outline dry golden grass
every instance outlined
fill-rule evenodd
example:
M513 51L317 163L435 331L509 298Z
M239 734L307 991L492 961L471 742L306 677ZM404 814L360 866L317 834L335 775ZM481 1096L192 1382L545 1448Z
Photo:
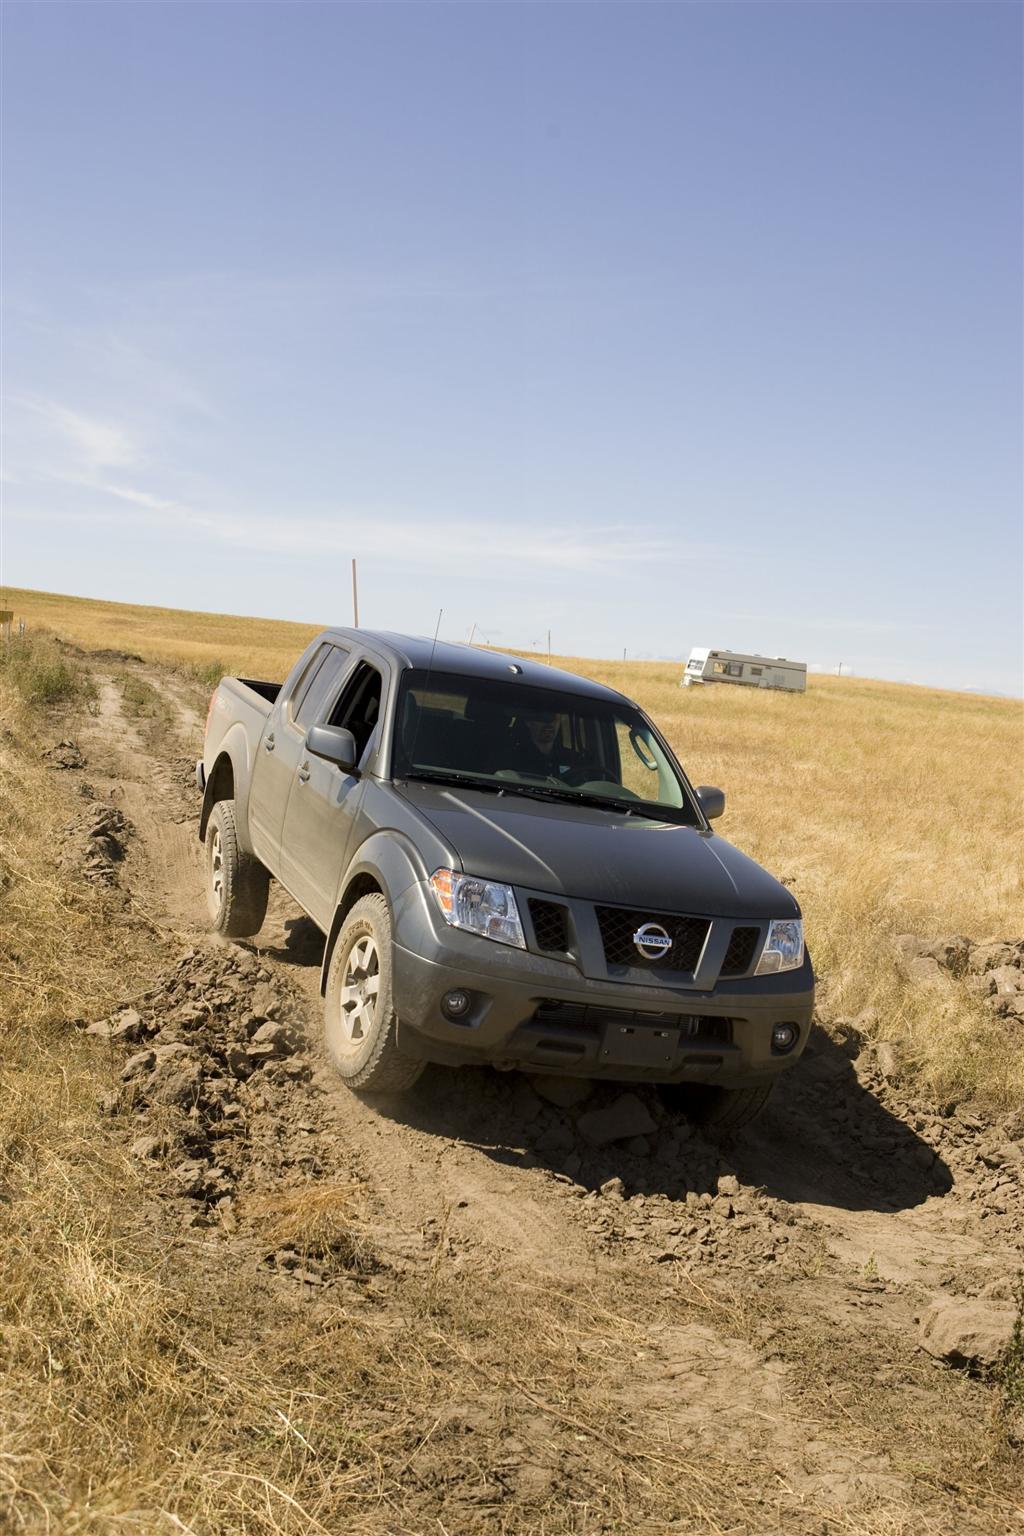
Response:
M693 781L719 785L727 791L727 812L717 829L791 885L805 912L809 941L829 1014L855 1020L868 1035L900 1041L928 1090L957 1098L977 1094L999 1104L1024 1104L1024 1033L995 1020L952 978L932 988L908 988L895 967L892 939L906 931L931 938L959 932L975 939L1024 936L1024 713L1015 701L854 679L812 677L805 696L715 686L679 689L679 663L618 663L555 657L555 664L601 680L637 699L663 729ZM243 675L282 678L319 627L108 603L14 590L3 600L31 624L43 624L83 647L124 649L154 660L200 671L214 662Z
M225 673L282 679L305 646L328 623L307 625L282 621L234 617L78 598L5 587L0 590L0 603L29 625L42 627L85 649L121 651L190 672L205 681L215 682Z

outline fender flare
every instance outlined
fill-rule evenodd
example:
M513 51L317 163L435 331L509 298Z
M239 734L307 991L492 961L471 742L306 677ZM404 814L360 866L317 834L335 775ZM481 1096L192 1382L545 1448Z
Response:
M428 878L421 856L410 838L391 830L373 833L359 848L349 863L340 883L333 919L327 934L320 974L320 994L324 995L333 950L347 914L362 895L377 891L384 895L392 912L398 900L405 891Z
M248 798L251 779L251 770L248 739L241 724L237 721L221 739L214 762L207 773L199 824L199 839L204 842L209 817L214 805L221 799L233 798L236 806L236 822L240 845L248 852L252 851L248 828ZM230 784L230 792L224 792Z

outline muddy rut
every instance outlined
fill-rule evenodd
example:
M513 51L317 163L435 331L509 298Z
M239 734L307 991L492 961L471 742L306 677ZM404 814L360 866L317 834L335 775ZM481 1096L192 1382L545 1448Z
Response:
M147 925L154 943L153 984L95 1030L114 1037L121 1084L117 1106L183 1243L210 1255L210 1270L249 1265L271 1296L288 1293L319 1315L328 1305L384 1328L402 1304L402 1274L505 1275L511 1291L567 1295L622 1326L600 1367L618 1437L650 1484L643 1457L677 1455L736 1493L731 1523L707 1507L638 1493L636 1530L1024 1531L1024 1507L1005 1464L939 1472L928 1442L993 1415L993 1388L929 1357L918 1344L918 1321L938 1298L1007 1306L1024 1258L1024 1163L1013 1159L1021 1126L918 1102L886 1078L853 1028L827 1020L762 1120L734 1145L716 1147L667 1115L654 1093L641 1092L653 1129L627 1142L595 1149L577 1131L578 1114L617 1097L607 1085L573 1106L518 1074L430 1069L406 1101L366 1103L335 1084L319 1050L321 935L275 885L265 929L250 943L220 944L207 934L193 764L201 749L204 704L189 683L156 667L101 658L92 662L99 704L76 735L86 784L78 847L101 807L117 813L110 876L125 893L126 919ZM550 1397L536 1400L501 1464L480 1471L474 1495L436 1486L425 1441L402 1476L418 1482L424 1531L516 1530L515 1501L575 1497L587 1459L613 1454ZM256 1241L243 1213L264 1190L320 1185L359 1187L360 1227L374 1263L336 1266ZM120 679L125 669L153 686L170 708L157 722L127 712ZM591 1499L580 1532L624 1528ZM490 1389L483 1350L480 1403L501 1412Z

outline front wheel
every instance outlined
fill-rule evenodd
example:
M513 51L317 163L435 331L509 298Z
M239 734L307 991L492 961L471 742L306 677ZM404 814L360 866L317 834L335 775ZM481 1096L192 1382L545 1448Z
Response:
M325 1041L329 1059L347 1086L356 1091L375 1094L399 1093L412 1086L423 1070L423 1063L400 1054L396 1041L397 1022L392 995L392 941L390 913L384 896L372 893L357 901L347 916L332 953L325 991Z
M732 1089L704 1084L663 1084L659 1090L666 1108L683 1115L702 1130L711 1139L724 1138L741 1130L758 1116L770 1097L773 1084L769 1083Z

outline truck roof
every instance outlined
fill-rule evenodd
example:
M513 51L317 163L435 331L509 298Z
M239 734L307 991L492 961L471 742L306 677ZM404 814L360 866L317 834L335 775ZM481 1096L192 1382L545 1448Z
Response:
M462 643L436 642L430 637L409 636L392 632L345 628L331 628L324 636L386 652L403 667L512 681L515 676L527 684L584 696L618 701L625 697L621 693L594 681L532 659L479 648Z

